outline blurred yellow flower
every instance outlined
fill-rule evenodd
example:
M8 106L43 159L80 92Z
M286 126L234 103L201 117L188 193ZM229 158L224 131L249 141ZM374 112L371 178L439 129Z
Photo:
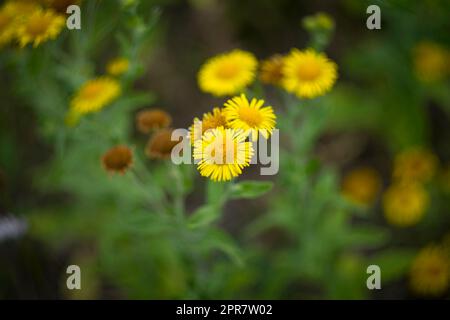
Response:
M260 132L264 136L262 137L268 138L274 129L276 122L276 117L272 107L270 106L263 107L264 103L264 100L260 100L253 98L250 102L245 95L244 93L227 101L224 105L224 112L229 128L244 130L247 134L251 134L253 140L256 141Z
M15 34L16 26L14 22L15 22L15 17L5 10L4 9L0 11L0 47L5 46L3 45L7 44L14 38Z
M19 26L17 30L17 36L21 47L25 47L28 43L32 43L34 48L42 43L51 39L55 39L65 25L65 18L51 10L44 10L38 9L25 18L25 19Z
M369 205L373 204L377 197L380 191L381 187L381 180L380 176L377 171L372 168L368 167L361 167L351 171L343 178L342 187L342 195L354 203L361 205Z
M284 63L284 59L282 55L275 55L261 62L259 78L260 78L261 82L268 84L276 85L280 85L283 77L283 71L282 73Z
M125 58L116 58L109 62L106 69L108 74L114 76L119 76L127 72L129 68L129 60Z
M241 174L244 167L248 166L254 151L251 142L246 141L247 136L241 131L221 127L209 130L203 136L201 140L195 141L193 158L198 161L198 170L203 177L208 177L214 181L227 181Z
M296 49L292 49L289 55L286 56L284 60L282 85L287 91L295 94L301 98L313 98L324 94L332 88L337 78L337 65L326 57L326 55L322 53L318 53L311 49L303 51Z
M29 15L43 8L40 5L37 1L29 0L11 0L9 1L8 1L4 4L3 9L4 10L15 17L20 20Z
M138 130L142 133L146 134L155 129L160 129L168 127L172 123L172 119L170 115L163 110L159 109L147 109L139 112L136 116L136 125Z
M416 74L419 80L428 83L443 80L448 75L450 68L450 54L448 50L435 43L425 41L416 45L414 49L414 66Z
M385 218L390 224L401 227L405 227L413 225L420 221L428 207L429 199L428 194L421 184L412 182L407 183L397 183L390 186L383 195L383 205Z
M424 148L417 147L408 149L398 154L395 158L394 162L393 177L396 179L401 180L423 182L428 182L434 175L438 166L438 160L436 156Z
M208 60L201 68L198 75L198 83L201 90L216 96L222 96L231 95L239 93L254 81L256 69L258 63L256 58L251 53L236 49L236 50L216 56Z
M441 247L435 245L431 245L424 248L417 255L412 264L410 272L410 286L413 292L419 295L428 296L437 296L445 293L449 286L450 278L450 264L448 252L447 252Z
M201 139L202 135L208 130L220 127L226 128L227 124L226 119L223 113L223 110L219 108L214 108L212 112L204 113L201 120L197 118L194 118L193 125L189 128L190 134L191 143L194 144L196 140Z
M90 80L83 85L72 99L70 107L71 107L71 111L81 114L96 112L100 110L117 98L121 92L120 84L114 79L106 77L101 77L96 79Z

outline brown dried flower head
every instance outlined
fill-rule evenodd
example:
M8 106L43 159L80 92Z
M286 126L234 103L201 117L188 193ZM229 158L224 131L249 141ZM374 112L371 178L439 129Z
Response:
M102 159L102 164L105 169L106 170L111 173L117 173L124 174L131 166L133 162L133 154L132 150L128 147L124 145L120 145L115 147L114 147L109 150L103 155Z
M136 124L137 128L141 133L148 134L150 131L159 129L166 128L171 124L172 120L171 116L166 112L162 110L158 109L147 109L139 112L136 116Z
M282 55L275 55L266 60L262 61L260 69L260 79L264 84L280 85L283 77L283 71L282 73L284 63L284 59Z
M152 159L167 159L171 157L171 152L174 146L178 144L181 139L178 141L172 141L171 136L174 129L163 129L154 133L152 137L148 141L145 152L148 157Z

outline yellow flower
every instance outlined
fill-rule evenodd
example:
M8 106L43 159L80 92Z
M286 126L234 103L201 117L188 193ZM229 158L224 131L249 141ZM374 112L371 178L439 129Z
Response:
M251 53L240 50L233 50L233 51L216 56L208 60L201 68L198 75L198 83L201 90L205 92L210 93L216 96L223 96L236 94L240 92L254 81L255 74L257 66L257 60Z
M256 141L258 137L258 133L261 133L267 139L272 132L276 123L276 117L271 106L262 107L264 103L264 100L258 100L254 98L249 102L245 94L242 94L229 100L224 104L224 112L229 128L244 130L247 134L251 134L253 140Z
M414 49L414 64L415 72L419 80L428 83L443 80L448 74L450 67L449 58L450 60L450 53L444 48L437 44L430 42L420 42Z
M21 47L25 46L29 43L33 43L33 47L37 47L38 45L51 39L55 39L65 25L65 18L51 10L41 10L39 9L27 16L24 21L17 29L17 34Z
M28 16L38 10L42 8L41 7L36 1L30 0L11 0L6 2L3 8L3 10L4 10L18 19L23 19L23 18Z
M194 159L198 161L198 170L203 177L208 177L214 181L227 181L241 174L243 168L249 165L253 152L253 148L251 142L246 142L246 135L241 131L221 127L209 130L203 135L201 140L195 141L194 148Z
M428 194L421 184L410 182L412 183L397 183L389 187L383 195L383 204L385 217L390 224L401 227L405 227L413 225L419 222L425 213L428 206L429 200Z
M127 72L129 68L129 60L125 58L116 58L108 63L107 68L107 73L110 75L115 76L119 76Z
M3 10L0 11L0 47L1 47L6 44L7 44L14 38L16 25L15 24L15 19L13 15L12 15L7 11L3 9Z
M435 174L438 164L438 160L436 156L427 150L419 147L408 149L398 154L395 158L394 163L393 176L395 179L402 180L422 182L428 182Z
M194 144L196 140L199 140L205 132L211 129L222 127L227 128L227 122L222 109L218 108L214 108L212 112L210 112L203 114L202 120L198 119L199 118L194 118L193 124L190 128L190 135L191 143Z
M261 62L260 73L259 77L260 77L261 82L268 84L276 85L280 85L283 77L283 71L282 73L284 63L284 59L282 55L275 55L270 58Z
M353 170L346 175L343 180L342 185L342 193L346 198L355 203L361 205L369 205L373 204L381 188L381 180L380 176L377 171L372 168L368 167L362 167Z
M337 78L337 65L331 61L322 53L318 53L310 49L304 51L300 51L297 49L292 49L289 55L285 57L283 69L283 73L284 77L282 81L283 86L287 91L295 94L301 98L313 98L324 94L330 90L334 84Z
M120 84L116 80L106 77L99 77L101 78L94 79L87 82L82 86L71 101L71 110L79 114L84 114L99 111L118 97L121 91Z
M441 247L435 245L431 245L424 248L417 255L412 264L410 272L410 287L416 294L424 296L438 296L446 292L449 286L450 278L450 263L448 253Z

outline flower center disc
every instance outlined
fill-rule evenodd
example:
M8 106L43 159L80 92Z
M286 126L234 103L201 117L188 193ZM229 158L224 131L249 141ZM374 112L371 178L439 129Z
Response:
M240 109L239 114L240 119L246 123L251 127L255 127L259 126L262 120L262 118L259 112L258 111L248 107L244 107Z
M228 63L229 64L224 64L218 68L217 72L216 74L219 78L228 80L234 77L238 74L239 70L238 66L237 65Z
M297 74L300 80L305 81L311 81L315 79L319 76L321 71L319 66L315 63L313 62L309 62L311 63L304 64L300 66L297 72Z

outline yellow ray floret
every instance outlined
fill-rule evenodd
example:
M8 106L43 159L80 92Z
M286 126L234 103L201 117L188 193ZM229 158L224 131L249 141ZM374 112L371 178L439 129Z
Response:
M332 88L337 78L337 65L326 57L325 54L314 52L316 51L310 49L303 51L294 48L285 58L283 68L283 76L282 85L287 91L295 94L301 98L313 98L324 94Z
M260 132L264 136L262 137L268 138L274 129L276 122L276 116L271 106L263 107L264 103L264 100L260 100L253 98L250 102L244 94L242 94L229 100L224 104L224 113L229 127L235 129L243 130L252 137L253 140L256 141Z
M227 122L222 109L218 108L214 108L212 112L208 112L204 114L201 120L198 118L194 118L193 124L190 128L190 135L191 143L194 144L196 140L201 139L202 135L208 130L220 127L227 127Z
M383 205L385 218L390 224L402 227L408 227L417 224L423 217L428 207L429 201L429 195L421 184L413 182L401 182L394 184L387 189L383 196Z
M71 101L71 111L80 114L84 114L99 111L114 100L120 95L121 89L119 82L111 78L105 77L99 77L101 78L94 79L87 82L82 86Z
M244 167L248 166L254 151L251 142L246 142L246 135L241 131L219 127L219 128L208 130L203 136L201 140L196 140L194 146L194 159L198 161L198 170L202 176L208 177L214 181L227 181L241 174Z
M256 58L251 53L240 50L233 50L233 51L213 57L206 62L201 68L198 75L198 83L201 90L216 96L223 96L236 94L241 92L246 87L251 84L254 80L258 62Z
M38 9L25 18L18 28L17 31L17 37L21 47L24 47L31 42L35 48L42 43L56 38L65 25L65 18L51 10L44 10Z

